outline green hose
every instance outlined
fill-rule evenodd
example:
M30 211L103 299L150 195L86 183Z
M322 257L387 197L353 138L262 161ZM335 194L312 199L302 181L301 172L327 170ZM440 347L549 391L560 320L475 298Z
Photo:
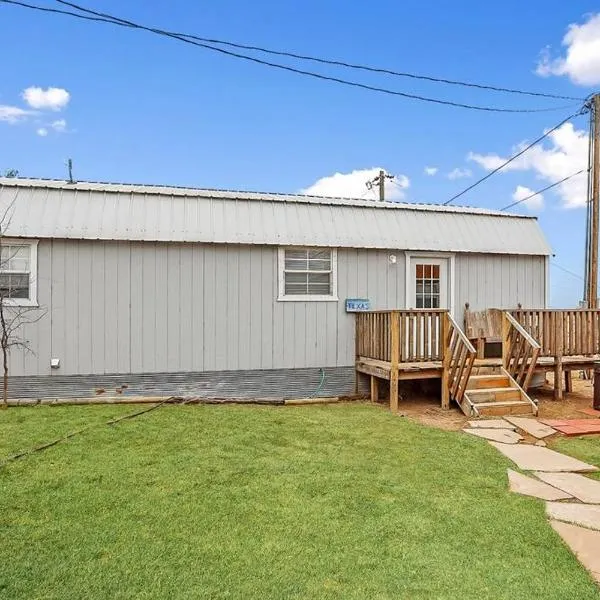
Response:
M313 393L309 396L307 397L312 398L313 398L317 396L321 391L323 387L325 380L325 372L323 368L320 368L321 378L319 384Z

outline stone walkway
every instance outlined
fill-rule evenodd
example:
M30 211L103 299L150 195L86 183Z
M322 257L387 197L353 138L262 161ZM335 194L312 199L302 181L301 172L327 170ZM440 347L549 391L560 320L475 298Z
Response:
M558 433L548 421L544 423L532 418L506 417L502 419L471 421L463 431L485 439L506 457L513 461L520 470L531 472L529 476L508 468L508 479L511 492L546 500L546 512L550 520L550 524L596 581L600 585L600 481L581 474L600 470L595 466L546 448L542 440ZM526 442L520 432L535 439L536 443Z

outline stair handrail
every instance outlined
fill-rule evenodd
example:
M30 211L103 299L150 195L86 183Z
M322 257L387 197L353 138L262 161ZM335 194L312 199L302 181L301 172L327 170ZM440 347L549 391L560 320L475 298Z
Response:
M447 313L448 325L448 330L445 348L445 358L444 363L447 374L447 378L450 397L457 402L461 402L463 398L476 356L476 350L465 334L453 318L450 313Z
M502 332L502 357L503 367L513 378L524 391L527 391L534 372L538 356L541 350L541 346L511 314L507 311L503 311Z

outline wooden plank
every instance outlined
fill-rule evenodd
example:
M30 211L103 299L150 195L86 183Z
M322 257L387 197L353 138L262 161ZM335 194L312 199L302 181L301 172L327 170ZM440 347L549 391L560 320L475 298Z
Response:
M400 316L398 312L395 312L391 314L390 326L391 324L391 357L390 380L390 409L396 413L398 409L398 366L400 358L400 341L399 336L400 324L399 326Z
M430 313L426 313L423 318L423 348L424 350L423 355L425 360L431 360L436 358L433 352L433 349L431 341L431 321L433 317Z
M379 389L378 378L373 375L371 375L370 380L371 402L374 403L378 403L379 399Z
M423 360L424 355L422 345L423 339L422 331L424 315L415 315L415 350L416 360Z
M511 348L510 347L510 332L511 328L510 323L507 318L505 311L502 314L502 363L505 369L508 369L510 357Z
M432 356L435 360L441 359L441 355L440 348L438 344L440 327L440 315L433 313L431 318L432 320L431 336Z
M408 328L408 361L415 361L414 338L414 316L411 314L409 314L407 322Z
M450 324L448 314L444 313L441 317L440 322L441 327L440 344L440 350L442 358L442 362L443 366L442 371L441 394L441 404L443 409L448 409L450 404L449 387L450 367L451 355L449 341L449 334Z
M564 374L565 380L565 393L571 393L572 391L572 371L570 370L565 370Z

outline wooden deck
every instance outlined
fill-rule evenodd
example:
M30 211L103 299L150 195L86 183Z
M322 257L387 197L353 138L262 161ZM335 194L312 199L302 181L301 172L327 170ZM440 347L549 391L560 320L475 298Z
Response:
M571 373L575 370L589 370L600 357L600 310L527 310L505 311L490 309L493 318L487 316L479 322L487 323L492 331L484 332L482 327L476 333L478 350L452 318L446 310L422 310L370 311L356 314L356 356L357 390L359 374L371 377L371 397L376 400L379 395L378 379L389 382L391 410L398 410L398 382L405 380L442 379L441 404L448 408L450 400L456 401L467 414L479 414L476 409L493 404L496 410L487 414L501 414L503 394L497 393L492 402L480 403L471 400L485 395L479 388L482 384L476 377L501 378L510 391L509 395L519 394L519 398L505 404L506 410L513 410L508 405L535 406L526 393L535 372L554 372L555 398L562 399L564 390L571 391ZM502 358L483 358L482 343L486 338L502 342ZM470 380L473 372L477 374L474 381Z

